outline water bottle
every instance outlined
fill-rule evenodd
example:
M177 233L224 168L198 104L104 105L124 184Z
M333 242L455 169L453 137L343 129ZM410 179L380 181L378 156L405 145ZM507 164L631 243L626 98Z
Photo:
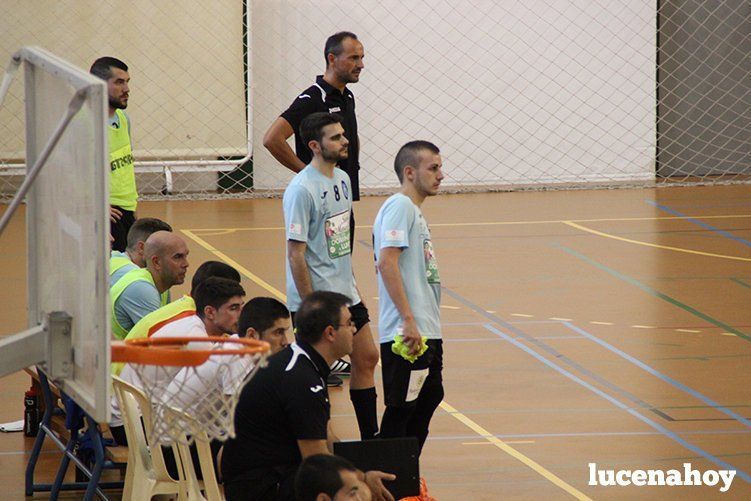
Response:
M24 401L24 436L34 437L38 434L40 417L39 416L38 395L37 390L33 387L25 392Z

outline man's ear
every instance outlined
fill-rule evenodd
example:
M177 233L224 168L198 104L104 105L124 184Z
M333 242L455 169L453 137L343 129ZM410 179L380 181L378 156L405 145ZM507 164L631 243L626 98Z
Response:
M210 320L214 321L212 320L214 319L216 314L216 310L213 306L209 305L205 305L203 313L204 313L204 318Z
M254 328L250 327L246 329L245 336L247 338L259 340L261 339L260 333L257 332Z
M145 243L144 241L138 241L136 247L136 252L139 254L143 255Z
M328 496L328 495L324 493L317 494L316 501L332 501L332 498Z

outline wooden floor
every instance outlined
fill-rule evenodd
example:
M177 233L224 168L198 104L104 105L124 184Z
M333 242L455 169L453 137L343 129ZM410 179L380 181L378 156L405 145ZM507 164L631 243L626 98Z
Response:
M428 200L423 210L431 226L442 278L446 397L434 420L420 466L431 494L439 500L556 499L751 499L751 186L595 191L539 192L439 196ZM139 215L164 218L186 236L192 269L207 259L222 259L240 269L248 296L282 294L284 290L284 235L280 200L244 200L240 201L143 203ZM738 470L729 493L719 493L719 487L606 487L589 485L589 463L612 470L684 469L684 462L699 470ZM0 304L0 333L7 334L25 328L25 258L23 221L17 216L8 232L0 238ZM358 228L354 257L357 280L376 322L378 301L369 227L384 198L367 198L356 205ZM0 499L20 499L23 495L23 471L30 442L17 434L0 436ZM0 422L20 419L27 378L17 374L0 380ZM334 428L342 438L356 438L356 421L345 389L332 390ZM46 453L45 471L53 471L57 454Z

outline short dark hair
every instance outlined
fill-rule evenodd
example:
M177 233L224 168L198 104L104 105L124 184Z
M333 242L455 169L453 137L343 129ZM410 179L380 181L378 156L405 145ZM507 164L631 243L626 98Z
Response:
M138 218L133 224L128 231L126 248L129 250L134 250L139 242L145 242L150 235L158 231L165 231L172 232L173 230L169 224L157 218Z
M356 472L357 470L351 462L342 457L329 454L316 454L307 457L301 464L295 477L294 486L297 501L315 501L319 494L324 493L332 498L344 485L339 472L343 470Z
M236 296L244 296L245 292L239 282L233 280L220 277L209 277L197 286L193 296L196 304L196 312L199 317L203 319L205 314L204 310L206 306L211 306L218 309L230 299Z
M323 127L336 123L343 124L343 117L337 113L316 112L305 117L301 122L299 130L302 139L306 146L307 146L310 141L316 141L321 144L323 136Z
M439 154L440 152L439 148L434 144L428 141L420 140L414 140L416 141L411 141L402 146L395 157L394 168L400 183L403 182L403 176L404 168L408 165L416 167L419 161L418 154L419 156L420 151L427 150L435 154Z
M273 326L276 321L281 318L290 318L290 313L286 306L275 298L267 297L256 297L247 302L244 306L240 316L238 328L238 333L240 337L244 337L249 328L255 329L259 334Z
M317 343L322 338L323 332L329 325L337 328L341 320L340 315L342 306L349 306L352 302L346 295L329 291L316 291L305 297L295 315L295 329L296 337L303 341L313 344Z
M127 72L129 67L122 61L116 58L108 56L97 58L92 65L90 69L90 73L104 80L108 80L112 75L111 68L114 67Z
M217 261L206 261L198 267L193 276L191 283L191 295L192 297L198 285L209 277L221 277L239 282L241 281L241 277L238 271L231 266L225 263Z
M326 40L324 50L324 57L326 62L326 66L328 66L328 55L332 53L335 57L340 55L343 51L343 41L348 38L358 40L358 37L354 33L346 31L341 31L332 35Z

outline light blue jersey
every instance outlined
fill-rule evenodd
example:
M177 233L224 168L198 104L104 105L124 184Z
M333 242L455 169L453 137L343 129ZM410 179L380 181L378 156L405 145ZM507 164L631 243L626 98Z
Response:
M439 271L428 226L418 206L406 195L398 193L388 198L377 214L373 228L373 240L376 262L380 258L381 250L387 247L394 247L403 249L398 262L405 292L420 334L430 339L441 339L440 316L439 308L441 296ZM381 343L391 342L402 325L401 317L387 291L379 272L378 276L379 298L379 329Z
M130 260L130 258L126 253L113 250L111 251L110 266L110 288L123 276L130 271L138 268L138 266Z
M350 239L350 215L352 208L350 181L348 175L338 167L333 170L333 178L329 178L309 164L295 176L285 191L283 199L283 205L287 239L306 243L305 259L308 267L314 292L324 290L344 294L352 300L352 305L361 302L357 292L352 270ZM286 272L286 287L288 308L294 313L299 307L301 302L287 258L285 262Z

